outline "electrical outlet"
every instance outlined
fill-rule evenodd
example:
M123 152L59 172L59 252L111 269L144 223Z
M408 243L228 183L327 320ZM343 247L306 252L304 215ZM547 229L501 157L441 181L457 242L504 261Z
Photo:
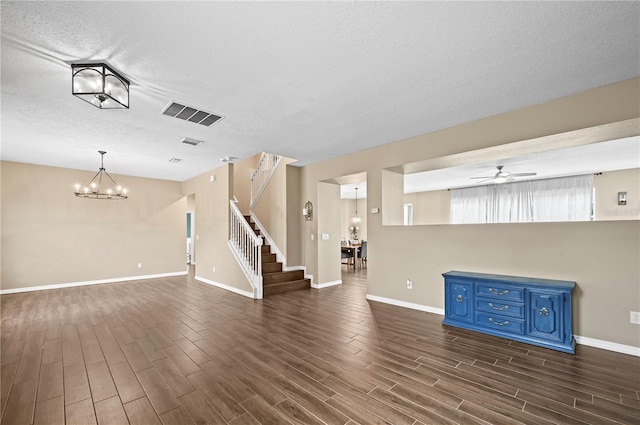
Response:
M407 279L406 283L407 285L407 289L412 289L412 284L413 286L412 280L408 279Z
M214 265L212 268L213 273L214 272L216 272L216 268Z
M138 269L142 268L142 263L140 262L137 263L137 268L140 268Z
M635 324L640 324L640 312L636 312L632 311L630 313L630 323Z

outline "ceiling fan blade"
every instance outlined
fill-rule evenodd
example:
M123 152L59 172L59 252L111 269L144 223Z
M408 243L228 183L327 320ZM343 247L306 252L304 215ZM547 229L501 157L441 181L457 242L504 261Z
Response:
M484 178L484 180L481 180L475 183L476 184L481 184L485 182L492 181L494 181L494 177L486 177L488 178ZM479 178L483 178L481 177L476 177Z
M535 176L538 174L536 173L533 172L529 173L514 173L509 176L516 177Z
M475 177L470 177L470 179L492 179L496 176L477 176Z

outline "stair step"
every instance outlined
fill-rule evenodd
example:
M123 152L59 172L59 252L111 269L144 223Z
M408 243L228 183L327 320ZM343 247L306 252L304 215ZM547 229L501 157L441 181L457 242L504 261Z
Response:
M282 272L282 263L280 262L267 262L262 265L262 271L263 275L267 274L274 273Z
M271 252L271 247L266 242L266 238L262 235L256 223L252 221L250 215L243 215L256 235L262 238L263 242L261 249L262 268L263 278L263 294L264 296L277 294L297 290L306 289L310 288L310 279L304 279L304 271L300 270L282 271L283 264L276 261L276 254Z
M277 294L296 290L309 289L310 287L310 279L302 279L298 280L267 284L263 284L263 296L265 296Z
M270 253L263 253L261 257L262 259L262 264L274 262L276 261L276 254Z
M288 271L269 273L263 273L263 285L267 285L275 283L279 283L283 282L300 280L304 279L304 270L292 270Z

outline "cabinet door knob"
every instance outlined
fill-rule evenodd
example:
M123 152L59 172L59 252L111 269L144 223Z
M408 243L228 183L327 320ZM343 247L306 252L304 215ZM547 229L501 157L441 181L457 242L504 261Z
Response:
M545 317L549 315L549 311L546 307L542 307L539 311L539 313L540 315Z
M456 301L459 302L463 302L463 296L461 295L457 295L456 297Z

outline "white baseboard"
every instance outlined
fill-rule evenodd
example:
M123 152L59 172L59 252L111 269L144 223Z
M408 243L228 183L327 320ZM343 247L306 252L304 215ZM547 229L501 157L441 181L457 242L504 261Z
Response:
M227 290L246 297L253 299L254 297L253 292L243 290L224 284L207 279L199 276L195 276L195 280L201 281L202 282L222 289Z
M342 280L339 280L335 281L317 284L311 283L311 287L316 289L320 289L328 287L342 284Z
M367 294L366 299L373 301L384 303L411 309L432 313L442 315L444 315L444 310L442 309L427 306L388 298Z
M640 357L640 347L637 347L620 344L602 340L595 339L578 335L574 335L577 344L589 346L630 355Z
M311 285L313 288L314 276L310 274L308 274L306 272L306 267L303 268L304 272L304 276L305 278L310 280Z
M577 344L584 345L607 350L640 357L640 347L630 346L602 340L595 339L578 335L574 335ZM444 309L436 308L418 304L410 303L398 300L367 294L366 297L369 300L380 302L393 305L432 313L442 315L444 315Z
M147 275L126 277L77 282L57 284L37 286L0 290L0 295L25 292L56 289L80 286L103 284L147 279L167 277L187 275L188 271L182 271L180 272L175 272Z

